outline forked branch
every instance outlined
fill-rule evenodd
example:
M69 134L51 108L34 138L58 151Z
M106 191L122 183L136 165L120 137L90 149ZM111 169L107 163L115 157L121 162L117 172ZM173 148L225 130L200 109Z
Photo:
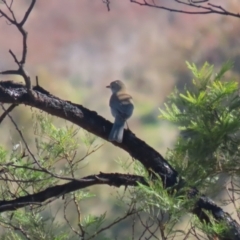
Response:
M2 0L3 4L5 5L6 11L0 9L0 16L6 19L9 24L14 25L22 35L22 52L20 60L18 58L12 51L10 48L9 52L13 58L19 69L15 70L10 70L0 71L0 74L6 75L10 75L10 74L14 75L18 75L22 76L25 82L26 86L29 92L31 89L31 82L30 77L25 69L25 65L27 56L27 33L24 28L24 25L28 18L36 2L36 0L31 0L31 3L23 17L22 20L18 21L15 16L13 9L12 11L13 1L9 1L11 2L9 4L7 0ZM6 12L7 10L9 13L8 15Z
M240 18L240 14L237 12L233 12L224 8L223 6L217 5L213 3L211 3L211 0L170 0L166 1L156 0L130 0L130 2L138 5L143 6L160 9L172 12L179 13L198 15L212 14L216 14L234 17L236 18Z

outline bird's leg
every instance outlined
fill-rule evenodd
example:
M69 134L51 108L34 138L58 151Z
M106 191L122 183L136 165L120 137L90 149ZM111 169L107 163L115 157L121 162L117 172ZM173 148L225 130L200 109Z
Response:
M126 120L127 131L128 130L130 130L128 124ZM132 158L133 163L135 159L132 157ZM125 189L126 191L126 188Z
M128 124L126 120L127 131L128 130L130 130Z

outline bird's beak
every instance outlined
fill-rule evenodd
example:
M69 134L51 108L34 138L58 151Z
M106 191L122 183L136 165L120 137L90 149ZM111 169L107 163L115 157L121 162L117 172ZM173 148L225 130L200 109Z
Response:
M106 88L110 88L110 86L106 86Z

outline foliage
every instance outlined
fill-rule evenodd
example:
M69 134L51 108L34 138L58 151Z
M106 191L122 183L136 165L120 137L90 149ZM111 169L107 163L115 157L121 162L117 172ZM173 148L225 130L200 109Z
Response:
M188 172L188 177L193 180L195 179L197 185L197 179L214 182L217 180L217 175L222 172L233 173L237 173L239 169L234 167L239 161L239 151L238 146L240 142L239 130L240 126L240 112L239 110L240 102L238 90L238 83L233 80L227 81L223 80L226 73L232 66L232 62L228 62L222 66L218 73L213 76L213 67L206 62L200 70L193 64L186 63L188 67L194 75L193 83L193 87L190 91L186 87L184 93L180 93L176 88L174 93L170 96L165 110L161 110L161 118L165 119L177 125L180 131L180 136L173 151L169 151L168 156L171 160L176 157L179 161L175 161L175 165L181 170L187 169L183 176ZM196 169L196 163L199 167Z
M93 144L95 138L87 134L82 134L80 141L77 135L79 130L70 125L65 128L58 128L54 126L51 119L43 115L36 114L34 130L35 136L36 149L32 150L27 144L21 131L17 126L17 130L23 137L21 142L15 145L10 153L6 151L3 147L0 147L1 185L1 196L6 200L38 192L54 185L58 184L68 176L73 178L78 175L79 170L83 167L82 161L93 152L97 150L99 146ZM56 222L56 216L51 215L50 203L58 199L53 199L41 204L16 210L14 213L9 212L0 216L0 224L3 229L9 229L0 239L54 239L58 240L67 239L74 239L74 235L69 228L66 228L66 224ZM86 199L95 197L86 190L82 190L71 194L65 197L64 206L64 212L67 211L69 203L74 202L76 208L78 208L78 204ZM83 229L90 226L97 225L92 230L99 228L99 225L104 221L105 215L98 217L93 217L87 214L81 223ZM78 152L80 148L80 144L87 149L86 153L80 158ZM67 215L65 217L67 222Z
M217 184L222 174L226 174L231 177L232 184L239 178L233 179L238 175L239 151L240 137L239 133L240 123L240 113L239 108L240 104L238 88L238 83L232 79L227 81L225 78L227 73L234 65L230 62L226 62L222 67L217 74L213 74L214 69L212 65L205 63L202 68L198 69L195 64L186 63L189 69L190 69L194 77L192 86L185 87L184 92L181 92L177 89L171 94L165 106L165 110L160 109L161 113L161 118L173 123L179 127L180 134L173 149L168 151L167 158L179 173L185 180L186 184L192 187L196 187L203 193L210 190L212 194L221 190ZM193 207L196 199L188 199L184 193L184 189L179 192L164 189L161 180L152 182L148 179L145 171L140 164L135 163L135 173L145 176L150 186L139 184L139 188L131 196L132 199L138 199L137 203L141 210L149 214L150 218L155 224L159 224L160 229L164 229L164 233L160 230L161 235L165 238L170 238L188 236L201 236L200 232L203 232L203 238L213 239L216 234L219 236L227 233L227 227L225 223L221 222L217 222L209 215L211 219L212 225L208 225L198 220L194 217L189 221L190 228L187 232L178 227L184 217ZM228 203L236 203L233 196ZM231 190L236 193L235 186Z
M165 105L165 110L160 109L161 114L160 118L169 121L178 126L180 134L173 149L168 151L167 158L184 179L189 186L196 187L201 191L213 195L221 190L223 186L219 186L222 176L226 176L230 177L232 182L237 182L239 173L240 153L239 149L240 139L240 103L238 83L234 79L226 80L227 73L234 65L230 62L225 63L216 74L213 73L214 69L212 64L205 63L199 70L195 64L186 63L194 77L191 88L186 86L183 92L179 92L176 88L168 99L168 101ZM198 222L197 226L208 234L224 232L226 228L223 223L215 223L210 227ZM237 193L234 186L231 191ZM234 203L234 197L228 203ZM212 233L208 233L211 229Z

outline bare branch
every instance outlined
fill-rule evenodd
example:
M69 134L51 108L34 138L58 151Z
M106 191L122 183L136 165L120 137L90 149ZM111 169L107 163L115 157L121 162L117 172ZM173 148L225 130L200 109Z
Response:
M30 93L31 91L31 81L29 76L27 72L24 67L25 61L26 63L27 51L27 33L23 27L23 26L27 20L35 4L36 0L32 0L30 5L25 14L21 22L19 24L16 18L12 9L12 0L10 4L8 4L5 0L1 2L3 2L8 10L11 14L12 18L11 18L5 13L0 8L0 13L2 17L6 18L13 26L14 24L20 33L21 33L22 37L22 45L23 43L21 60L18 60L14 53L10 50L9 51L12 56L17 64L18 66L18 70L8 70L0 72L0 74L11 74L11 73L22 76L25 82L27 88Z
M7 19L7 21L8 21L12 24L14 24L14 20L13 20L5 13L0 9L1 18L2 17L3 17ZM4 3L4 2L3 1L3 3Z
M134 206L130 206L128 210L123 216L118 218L110 224L107 226L102 228L96 232L90 237L86 239L88 240L92 239L102 232L106 230L111 228L113 226L125 219L128 218L128 217L140 212L140 210L135 210Z
M19 24L21 27L24 25L28 18L36 2L36 0L32 0L30 5L25 14L22 20Z
M14 13L12 9L12 6L13 0L11 0L10 4L7 3L6 0L2 0L2 1L5 5L11 14L13 20L16 22L15 14Z
M209 6L219 9L227 14L227 10L222 7L221 6L209 3L208 4Z
M17 106L19 105L17 104L11 104L11 106L6 110L4 109L2 104L1 104L3 109L6 111L0 116L0 124L8 114Z
M15 62L16 63L17 63L20 68L20 66L19 61L18 61L16 56L10 49L9 52L13 58Z
M130 2L142 6L150 7L154 8L161 9L172 12L180 13L197 15L210 14L216 14L230 16L238 18L240 18L240 14L238 13L231 12L227 10L220 6L218 6L214 4L209 3L210 0L194 0L196 1L191 0L187 1L175 0L169 0L168 3L171 2L175 2L176 4L176 8L174 7L167 7L169 6L163 4L161 0L157 5L156 1L152 1L151 3L146 0L130 0ZM187 6L193 9L197 9L196 11L194 10L185 10L181 9L181 5L186 6ZM198 5L204 3L208 5Z
M110 1L108 0L102 0L105 5L106 3L107 10L110 11Z
M19 75L19 70L8 70L0 72L0 74L5 75Z

